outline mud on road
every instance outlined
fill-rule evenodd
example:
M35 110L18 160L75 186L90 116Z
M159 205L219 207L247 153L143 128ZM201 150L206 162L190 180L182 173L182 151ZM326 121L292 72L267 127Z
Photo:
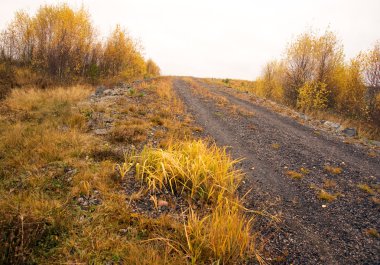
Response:
M380 264L380 238L368 234L369 229L380 229L379 199L380 159L378 153L375 157L368 156L368 150L364 147L344 143L334 135L305 126L290 118L278 114L257 103L242 99L230 88L211 85L199 79L178 78L173 79L174 89L198 124L204 128L205 134L211 136L219 146L228 146L232 156L236 158L244 158L241 165L246 177L240 193L253 189L245 199L246 206L252 209L266 211L280 218L281 222L276 225L279 229L268 232L268 227L263 228L269 221L258 220L256 229L263 230L261 237L268 239L261 250L267 263L292 264ZM202 95L201 91L226 99L228 103L254 113L253 115L234 115L226 108L222 107L209 97ZM324 191L331 195L330 202L317 197ZM372 188L370 192L359 188L360 183ZM342 173L333 172L326 167L341 169ZM299 173L298 178L293 172Z

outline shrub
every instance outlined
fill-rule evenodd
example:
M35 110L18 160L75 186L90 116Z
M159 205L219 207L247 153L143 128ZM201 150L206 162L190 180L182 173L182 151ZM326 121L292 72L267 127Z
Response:
M337 71L335 78L337 82L338 88L338 92L336 98L336 104L334 108L339 111L339 112L355 118L367 118L366 104L365 97L366 90L361 71L362 66L362 62L359 56L358 58L352 60L349 64L345 66L339 71Z
M374 107L373 108L371 112L370 111L370 116L374 123L378 126L380 126L380 93L378 93L375 99Z
M222 82L228 85L229 83L230 85L230 79L228 78L224 79L223 78Z
M12 67L11 68L8 64L2 63L0 63L0 100L6 97L15 84L15 74Z
M147 78L156 77L160 75L160 69L156 63L151 59L148 59L146 63L146 76Z
M325 109L327 108L329 92L327 89L327 85L325 83L315 82L306 82L299 90L299 95L297 101L297 107L304 110L316 109L318 110Z
M380 125L380 98L379 94L380 80L379 70L380 60L380 42L377 42L371 50L361 53L348 63L344 62L343 46L332 31L326 31L323 35L318 35L313 32L306 32L298 36L286 49L286 56L280 61L271 61L264 66L262 74L256 81L255 92L259 96L273 99L305 111L312 110L317 110L318 115L322 114L328 117L335 113L348 117L350 123L357 128L362 136L377 138ZM351 120L356 118L359 122Z

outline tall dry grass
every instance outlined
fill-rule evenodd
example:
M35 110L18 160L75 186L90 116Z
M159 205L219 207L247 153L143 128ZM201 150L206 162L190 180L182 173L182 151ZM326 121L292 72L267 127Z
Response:
M9 106L12 110L17 111L17 110L24 111L51 113L53 111L59 111L60 107L62 109L66 106L74 104L88 96L92 91L89 87L83 86L72 86L74 87L64 88L62 87L45 90L38 89L34 88L24 89L18 89L12 90L11 94L7 98L4 102L5 105ZM55 113L58 115L59 113Z
M137 179L146 183L152 192L165 189L175 194L186 196L198 204L200 200L210 206L211 211L195 210L190 208L186 223L178 229L176 235L170 236L163 236L159 239L165 242L173 249L188 258L190 264L235 264L252 254L252 237L250 231L253 221L245 216L243 208L235 193L242 178L241 173L233 168L237 161L231 159L224 149L219 148L214 144L208 144L202 140L173 143L165 150L156 148L146 147L139 155L129 157L126 162L119 166L120 169L125 168L131 169L134 164Z
M234 164L238 161L233 161L227 154L225 149L220 149L214 144L209 146L204 142L200 140L196 141L190 141L171 144L166 150L147 147L143 150L139 156L133 158L136 164L136 171L137 178L146 182L150 189L154 190L166 188L172 192L180 194L185 193L195 199L203 199L207 201L218 201L225 197L230 196L234 194L240 182L241 178L240 172L234 170Z
M170 188L170 181L177 191L205 202L201 208L189 210L188 218L183 224L169 215L153 218L135 213L126 202L127 197L121 184L123 180L115 176L115 161L108 158L99 161L91 158L95 146L98 150L109 150L111 143L87 133L86 129L88 105L81 105L91 91L80 86L66 89L42 90L32 89L14 90L4 102L0 114L0 263L23 264L49 264L53 261L58 263L83 264L121 263L128 264L233 264L244 261L251 249L250 220L246 218L238 199L234 193L241 179L240 173L232 168L236 161L230 159L224 150L200 141L186 141L179 143L182 122L172 118L181 112L182 106L171 89L171 80L161 79L145 84L155 97L140 98L139 102L149 103L151 107L159 110L159 117L172 138L165 149L146 147L141 154L134 155L133 164L122 165L117 168L125 174L139 163L141 171L137 176L141 181L155 183L151 189ZM149 115L137 114L135 118L156 124ZM83 206L78 199L88 201L96 198L100 204Z
M187 223L184 226L184 230L187 244L184 248L190 258L192 264L197 264L209 261L218 264L234 264L240 260L245 258L251 247L252 239L250 231L251 227L252 219L247 219L242 213L240 206L234 201L227 200L223 203L219 203L211 214L201 217L193 211L190 212Z
M60 88L50 90L26 89L14 89L2 103L0 118L0 210L1 244L0 263L26 264L36 262L36 256L45 255L52 249L58 246L64 237L71 230L73 211L69 210L71 191L76 180L69 180L74 177L66 173L73 167L85 171L86 163L79 162L91 149L91 145L96 142L91 136L84 133L85 118L75 107L78 102L85 99L92 90L79 86L66 89Z

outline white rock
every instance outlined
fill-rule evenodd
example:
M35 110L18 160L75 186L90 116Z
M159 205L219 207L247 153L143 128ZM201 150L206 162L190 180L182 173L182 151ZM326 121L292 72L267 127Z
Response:
M107 134L107 129L97 129L93 132L97 135L103 135Z
M340 124L329 121L325 121L324 124L324 125L332 128L337 129L341 126Z

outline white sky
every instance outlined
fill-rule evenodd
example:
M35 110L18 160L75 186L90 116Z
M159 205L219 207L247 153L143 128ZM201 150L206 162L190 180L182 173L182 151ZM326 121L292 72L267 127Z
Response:
M80 7L82 3L90 12L94 23L102 35L107 34L117 22L126 27L133 37L139 39L145 48L145 56L150 57L157 62L165 75L189 75L201 77L225 77L247 79L254 79L260 74L261 68L268 60L280 58L284 51L287 43L300 33L311 28L323 31L328 27L338 35L344 45L347 59L355 56L359 51L371 48L380 37L380 0L256 0L116 0L71 0L65 1L41 0L0 0L0 26L2 30L12 18L15 11L22 9L33 14L41 4L66 2L73 7Z

